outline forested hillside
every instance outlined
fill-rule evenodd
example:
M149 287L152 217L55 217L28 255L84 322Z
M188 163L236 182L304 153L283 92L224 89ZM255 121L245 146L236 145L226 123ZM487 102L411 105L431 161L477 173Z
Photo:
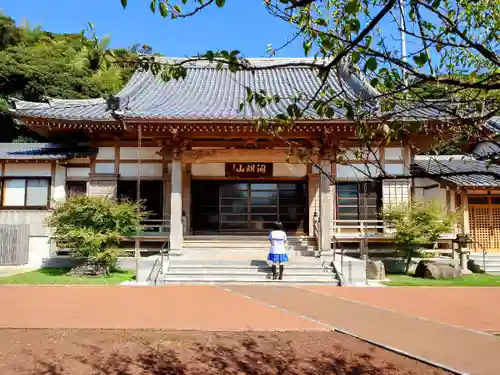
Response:
M6 111L9 96L32 101L41 101L44 97L65 98L92 98L116 92L124 85L134 70L134 64L130 64L139 52L150 52L150 47L137 45L130 48L108 50L110 40L106 37L99 40L93 37L91 28L84 33L66 34L58 34L43 30L40 26L19 25L10 17L0 14L0 102L1 120L0 142L23 141L28 137L35 137L22 129L17 129ZM116 61L127 61L123 65Z

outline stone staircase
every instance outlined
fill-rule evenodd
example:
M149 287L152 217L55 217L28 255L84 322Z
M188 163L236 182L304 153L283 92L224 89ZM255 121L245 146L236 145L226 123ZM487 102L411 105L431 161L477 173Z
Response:
M483 253L479 252L480 253L471 253L469 259L473 260L476 265L480 267L480 269L484 271L489 274L500 275L500 253L486 253L483 260Z
M265 236L258 236L212 235L208 236L189 236L184 239L183 244L182 254L178 256L171 256L164 260L163 271L159 273L155 280L157 284L184 283L253 283L278 282L271 279L271 268L266 261L269 248L269 243ZM290 260L285 266L284 280L279 283L326 283L338 285L338 278L330 261L315 257L316 244L313 238L296 236L298 237L289 237L289 243L288 253Z

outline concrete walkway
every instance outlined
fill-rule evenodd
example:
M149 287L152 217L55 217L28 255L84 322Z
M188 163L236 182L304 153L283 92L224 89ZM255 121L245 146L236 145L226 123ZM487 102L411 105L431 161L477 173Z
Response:
M447 366L458 371L478 375L498 375L500 371L500 338L494 336L407 315L342 299L305 289L297 288L246 286L231 286L231 291L280 308L350 332L361 337Z
M14 275L31 271L35 270L38 268L32 266L26 265L22 265L18 266L0 266L0 277L5 277Z

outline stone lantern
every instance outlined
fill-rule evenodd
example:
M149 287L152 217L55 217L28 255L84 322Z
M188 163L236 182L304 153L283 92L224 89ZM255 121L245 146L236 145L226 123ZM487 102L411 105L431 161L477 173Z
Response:
M462 234L457 234L456 238L452 242L458 244L458 252L460 256L460 267L462 274L467 274L472 272L467 268L467 256L470 252L469 245L473 242L469 234L460 233Z

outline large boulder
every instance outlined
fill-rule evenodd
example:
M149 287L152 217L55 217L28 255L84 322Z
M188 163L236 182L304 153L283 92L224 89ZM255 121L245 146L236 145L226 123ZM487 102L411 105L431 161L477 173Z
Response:
M83 263L71 269L67 274L68 276L89 277L102 277L107 275L107 268L100 262L88 260Z
M467 268L473 273L484 273L484 271L479 264L476 264L475 260L469 259L467 263Z
M373 260L368 260L366 265L367 271L367 279L372 280L385 280L386 276L385 275L385 270L384 263L380 260L375 261Z
M418 277L428 279L452 279L460 277L461 273L460 269L456 268L452 265L439 263L434 261L428 260L421 260L417 266L415 273L415 277Z
M380 260L384 263L385 272L391 274L401 274L405 272L407 260L400 257L386 257ZM420 259L414 257L410 262L409 273L414 273Z

